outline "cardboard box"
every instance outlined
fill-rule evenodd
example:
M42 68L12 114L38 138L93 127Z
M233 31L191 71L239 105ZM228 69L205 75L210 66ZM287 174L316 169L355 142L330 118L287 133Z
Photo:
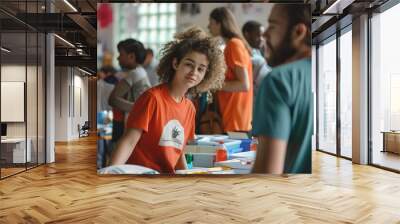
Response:
M385 132L384 134L384 138L385 146L384 151L391 152L395 153L400 154L400 133L396 132L391 133L389 132Z

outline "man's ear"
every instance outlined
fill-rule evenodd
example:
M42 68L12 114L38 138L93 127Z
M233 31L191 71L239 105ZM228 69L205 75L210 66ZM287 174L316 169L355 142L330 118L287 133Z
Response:
M306 25L302 23L300 23L296 25L292 31L292 42L294 47L298 47L301 45L306 42L305 39L307 36L307 32L308 30Z
M128 56L130 60L134 60L136 63L136 57L134 53L129 53Z
M174 70L177 70L178 66L178 63L176 58L174 58L172 62L172 66Z
M243 35L245 38L246 40L248 38L249 34L246 30L244 33L243 31Z

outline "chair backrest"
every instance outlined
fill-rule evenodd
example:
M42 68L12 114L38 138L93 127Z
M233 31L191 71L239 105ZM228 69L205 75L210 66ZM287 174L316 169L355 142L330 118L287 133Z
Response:
M84 126L83 124L82 129L89 129L90 127L89 123L90 125L89 121L85 121Z

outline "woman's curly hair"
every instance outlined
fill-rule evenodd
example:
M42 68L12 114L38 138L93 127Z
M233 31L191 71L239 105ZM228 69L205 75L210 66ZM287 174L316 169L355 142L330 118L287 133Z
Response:
M221 88L224 82L226 66L225 64L223 51L219 47L218 39L213 38L208 36L208 34L198 27L192 27L180 33L175 34L174 40L165 44L161 51L161 59L156 73L160 76L160 81L164 83L168 83L172 81L176 72L172 66L175 57L178 63L189 53L194 51L206 55L209 62L207 71L202 81L197 86L190 88L188 92L192 94L195 94L208 91L213 91Z

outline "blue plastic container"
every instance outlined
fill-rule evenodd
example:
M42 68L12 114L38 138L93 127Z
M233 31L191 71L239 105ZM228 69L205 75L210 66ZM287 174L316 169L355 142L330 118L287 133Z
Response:
M242 139L241 142L240 147L243 148L243 152L250 151L252 140L253 139Z

